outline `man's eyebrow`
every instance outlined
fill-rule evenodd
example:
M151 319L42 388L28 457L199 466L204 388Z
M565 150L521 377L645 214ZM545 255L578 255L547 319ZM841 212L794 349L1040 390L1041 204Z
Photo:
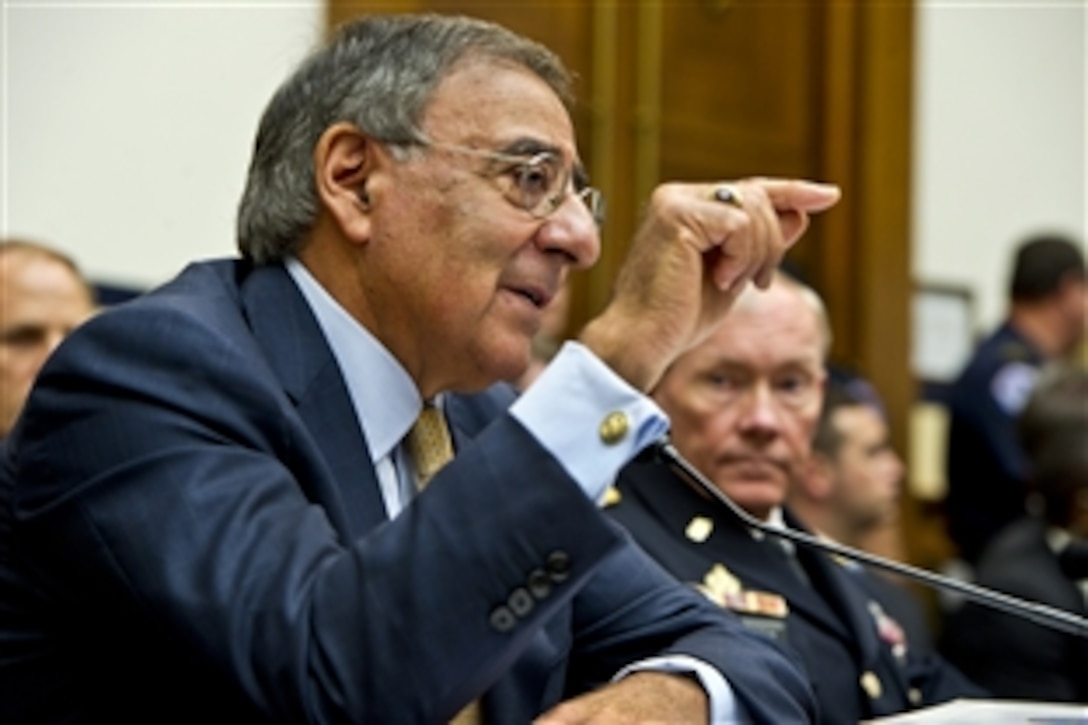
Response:
M512 141L497 151L506 155L531 157L543 153L551 154L560 160L563 156L559 147L536 138L524 137ZM575 189L580 190L589 185L588 173L582 163L576 159L572 168L572 182Z
M559 158L563 158L561 152L558 146L548 143L536 138L528 137L521 137L510 142L498 150L500 153L517 156L533 156L542 153L550 153Z

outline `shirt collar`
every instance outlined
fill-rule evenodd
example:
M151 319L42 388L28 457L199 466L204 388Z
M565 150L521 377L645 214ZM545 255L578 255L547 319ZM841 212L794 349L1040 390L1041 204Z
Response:
M412 379L391 353L361 324L346 311L312 275L296 257L287 259L286 268L308 303L330 347L343 376L358 419L366 438L372 460L376 462L388 456L405 436L422 409L422 400Z
M770 528L777 530L785 530L790 528L785 521L782 506L775 506L770 511L764 523ZM771 536L772 540L784 550L788 554L793 555L796 550L795 544L792 540L782 537ZM751 536L758 540L763 540L767 535L765 532L758 529L750 529Z

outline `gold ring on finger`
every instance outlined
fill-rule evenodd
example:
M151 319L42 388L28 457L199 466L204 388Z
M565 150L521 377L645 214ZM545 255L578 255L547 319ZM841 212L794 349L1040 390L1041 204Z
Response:
M743 209L743 201L739 191L727 184L716 186L713 193L713 199L726 204L738 209Z

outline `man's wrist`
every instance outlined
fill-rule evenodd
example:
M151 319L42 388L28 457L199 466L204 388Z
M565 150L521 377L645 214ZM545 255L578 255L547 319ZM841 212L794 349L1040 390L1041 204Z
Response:
M653 342L637 331L637 325L627 325L613 322L604 315L591 321L579 335L579 341L597 357L635 389L644 392L650 391L663 374L665 365L660 363L661 355L655 354L652 348Z

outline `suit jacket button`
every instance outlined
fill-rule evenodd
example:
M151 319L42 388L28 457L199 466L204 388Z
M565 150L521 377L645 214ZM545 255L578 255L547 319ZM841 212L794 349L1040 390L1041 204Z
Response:
M509 632L516 625L517 619L510 609L504 605L500 605L493 610L489 617L489 622L493 629L501 633Z
M569 577L571 564L569 555L565 552L560 550L556 550L549 554L545 563L545 568L552 582L557 583L564 581Z
M530 593L538 600L544 599L551 593L552 585L551 579L543 569L538 568L530 572L528 579L528 588Z
M866 671L860 678L860 683L863 689L870 698L875 700L880 698L882 694L882 685L878 676L874 673L870 671Z
M533 598L526 589L522 587L518 587L512 591L508 599L507 604L514 614L520 617L526 616L535 607L535 602Z

